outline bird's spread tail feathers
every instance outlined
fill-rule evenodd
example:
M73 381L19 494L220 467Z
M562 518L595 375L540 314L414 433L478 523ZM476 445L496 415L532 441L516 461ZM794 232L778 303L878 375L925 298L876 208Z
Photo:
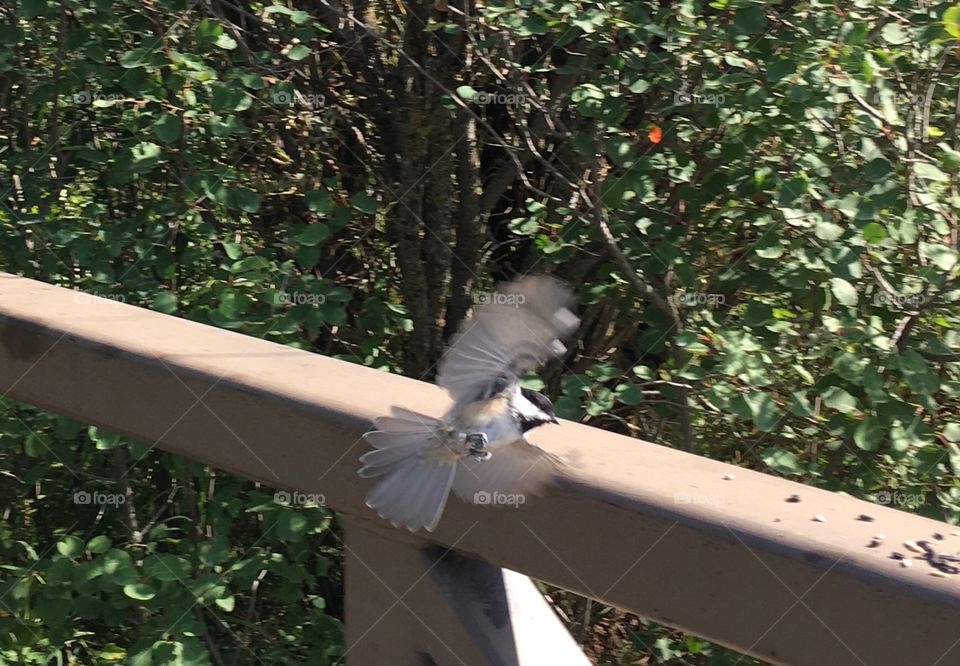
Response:
M391 416L378 418L375 422L376 429L365 434L365 439L375 448L359 458L364 466L358 471L361 477L383 477L367 496L366 504L395 526L404 526L411 530L423 528L430 532L435 528L443 512L457 466L458 455L445 446L445 434L448 428L441 420L394 406Z

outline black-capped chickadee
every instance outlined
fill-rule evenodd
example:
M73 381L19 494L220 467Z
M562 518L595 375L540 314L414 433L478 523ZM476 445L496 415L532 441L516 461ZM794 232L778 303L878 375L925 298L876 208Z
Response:
M525 432L540 425L557 422L550 399L540 393L519 387L520 376L567 350L560 340L573 332L580 322L571 310L573 296L568 287L550 276L529 276L508 284L474 309L472 316L464 321L440 363L436 384L448 390L455 404L439 419L394 406L390 415L375 419L376 428L363 436L375 448L361 456L361 477L383 477L366 497L366 504L395 526L432 531L438 524L451 489L460 499L483 504L498 496L521 496L538 492L553 474L560 460L526 440Z

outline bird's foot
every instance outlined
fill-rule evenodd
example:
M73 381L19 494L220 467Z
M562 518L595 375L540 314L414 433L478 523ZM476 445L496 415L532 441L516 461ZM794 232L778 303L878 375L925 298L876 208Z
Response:
M466 435L465 440L470 446L469 453L475 460L482 461L490 460L492 454L484 449L488 442L487 436L483 433L473 433Z

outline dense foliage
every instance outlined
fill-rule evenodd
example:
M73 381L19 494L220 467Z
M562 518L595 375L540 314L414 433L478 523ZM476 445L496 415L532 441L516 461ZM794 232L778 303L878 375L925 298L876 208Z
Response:
M578 287L583 325L570 355L528 383L553 395L561 416L954 522L960 521L960 310L956 308L960 153L960 6L904 2L627 1L329 2L23 0L0 7L0 269L78 290L78 299L97 295L428 380L447 338L494 280L537 270L559 273ZM328 509L285 502L266 489L83 424L4 399L0 452L0 662L172 664L337 662L343 653L340 530ZM589 653L600 662L728 663L735 654L555 590L551 597Z

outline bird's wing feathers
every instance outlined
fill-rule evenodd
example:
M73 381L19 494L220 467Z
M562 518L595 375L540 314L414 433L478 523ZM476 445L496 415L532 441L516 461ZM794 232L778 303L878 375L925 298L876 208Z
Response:
M567 350L560 340L576 330L579 320L570 309L573 298L570 289L556 278L538 275L526 277L504 286L492 301L478 306L471 317L465 321L441 361L436 384L447 389L455 401L490 397L516 382L523 373L536 368L551 357L563 354Z

